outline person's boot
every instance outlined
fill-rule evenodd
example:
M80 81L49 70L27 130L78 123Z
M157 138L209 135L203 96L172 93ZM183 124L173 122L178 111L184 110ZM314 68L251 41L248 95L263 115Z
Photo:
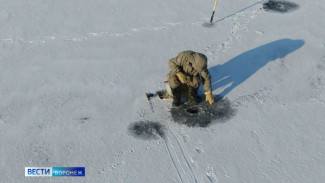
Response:
M173 88L175 89L171 88L171 89L173 96L173 100L172 105L173 107L177 107L180 106L181 100L181 94L180 87L176 87L178 88Z
M188 94L190 103L194 105L198 104L199 100L198 102L197 92L197 88L191 87L189 85L188 90Z

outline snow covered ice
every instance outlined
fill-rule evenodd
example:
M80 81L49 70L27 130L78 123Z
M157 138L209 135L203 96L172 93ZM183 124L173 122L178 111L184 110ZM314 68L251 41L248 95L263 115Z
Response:
M101 0L88 1L84 0L28 0L2 0L0 6L0 183L28 182L87 182L177 183L194 182L205 183L270 182L321 183L325 181L325 92L325 36L324 29L325 5L323 0L305 1L300 0L283 1L272 7L283 11L283 5L297 5L286 12L266 11L265 1L248 0L218 1L212 25L206 26L212 13L213 1L173 0L158 1L140 0L135 1ZM194 120L200 113L200 108L186 108L186 118L180 113L171 109L171 100L152 99L153 113L144 94L165 88L163 81L168 71L168 60L184 50L192 50L206 55L213 85L213 96L223 96L219 108L214 108L222 117L200 121ZM24 177L24 167L86 167L85 177Z

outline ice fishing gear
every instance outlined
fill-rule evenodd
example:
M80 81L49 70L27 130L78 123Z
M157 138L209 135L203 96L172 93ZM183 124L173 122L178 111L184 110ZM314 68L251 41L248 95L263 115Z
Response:
M215 0L214 4L213 11L210 21L210 25L212 23L215 12L216 7L217 3L218 0Z
M167 90L158 90L160 91L156 91L156 92L158 95L160 99L165 99L172 98L172 96L168 94Z
M154 112L153 105L151 99L154 95L153 93L145 93L147 99L149 103L150 108L154 114Z
M171 94L170 96L169 93L166 91L168 90L157 90L155 94L153 93L147 92L149 93L145 93L146 97L148 101L151 101L151 98L158 96L160 99L165 99L172 98Z
M165 99L172 98L172 96L168 94L167 90L160 90L156 91L156 93L149 93L151 92L145 93L145 95L149 103L150 108L153 113L154 113L154 111L153 104L151 99L154 97L158 96L161 99Z

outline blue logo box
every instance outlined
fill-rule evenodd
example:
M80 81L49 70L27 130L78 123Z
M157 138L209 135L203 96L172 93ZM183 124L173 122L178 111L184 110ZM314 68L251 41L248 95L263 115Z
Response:
M68 176L85 176L85 167L52 167L52 175L53 177Z
M85 176L85 167L25 167L25 176L42 177L46 176L49 177L53 177L72 176L76 176L80 177Z

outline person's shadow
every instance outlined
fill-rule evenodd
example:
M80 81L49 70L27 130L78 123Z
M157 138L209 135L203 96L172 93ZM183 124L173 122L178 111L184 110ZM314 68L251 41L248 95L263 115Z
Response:
M305 42L301 40L282 39L258 47L243 53L235 57L222 65L218 65L208 68L211 76L211 83L213 91L221 87L225 88L222 92L218 94L217 99L218 100L222 98L239 85L251 76L270 61L274 61L279 58L282 58L303 46Z

